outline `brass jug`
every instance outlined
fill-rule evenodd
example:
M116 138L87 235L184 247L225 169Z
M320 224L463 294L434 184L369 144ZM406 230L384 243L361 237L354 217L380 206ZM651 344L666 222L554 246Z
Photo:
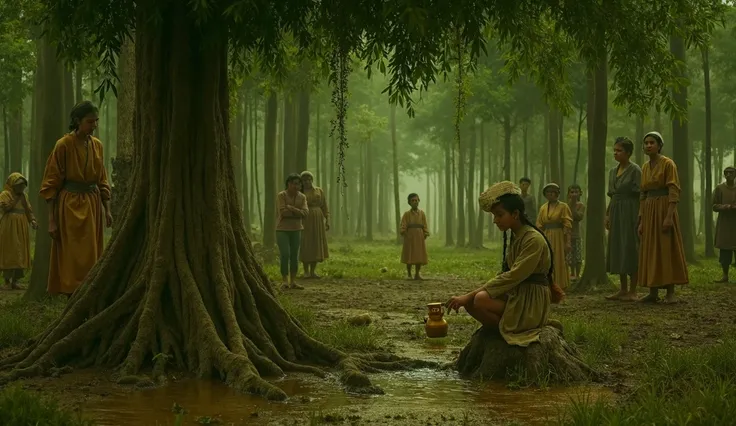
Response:
M443 315L444 315L442 303L436 302L427 304L429 319L425 318L425 332L429 338L441 338L447 336L448 328L448 323L444 320Z

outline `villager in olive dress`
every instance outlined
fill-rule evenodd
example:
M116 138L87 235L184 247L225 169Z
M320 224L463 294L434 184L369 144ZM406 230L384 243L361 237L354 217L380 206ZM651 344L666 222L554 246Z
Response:
M505 181L493 185L481 195L479 201L484 211L493 213L496 226L504 233L504 256L502 272L478 289L465 295L452 297L446 304L447 308L456 310L462 307L485 327L498 327L501 335L508 344L524 347L539 341L539 336L543 327L549 325L561 328L560 322L549 319L551 308L550 272L553 268L550 244L540 232L529 222L524 213L524 205L520 189L511 182ZM507 242L507 233L511 234L510 243Z
M550 242L554 256L554 281L560 288L565 289L569 287L570 279L566 266L566 255L571 249L572 214L569 206L565 203L558 200L560 192L560 188L557 184L551 183L544 187L543 192L548 202L542 205L537 216L537 227L542 230Z
M415 273L412 279L421 280L420 270L422 266L428 264L428 258L425 239L430 235L425 213L417 207L420 201L417 194L413 193L407 197L411 209L406 211L402 217L400 225L400 233L403 238L403 245L401 258L401 262L406 265L408 277L412 278L412 264L415 268Z
M11 174L6 181L4 188L0 195L0 271L3 275L6 286L13 289L19 289L18 282L24 275L24 271L30 267L30 241L28 228L29 224L36 230L37 224L26 193L27 181L21 174L16 172Z
M650 293L640 301L647 302L658 302L658 289L665 287L667 291L665 303L675 303L674 286L688 284L689 280L677 207L681 189L677 169L674 161L660 153L664 141L658 132L651 132L644 137L644 149L649 158L642 168L639 223L640 243L638 270L638 285L650 288Z
M722 268L723 274L720 280L716 281L718 283L725 283L729 281L729 270L731 265L734 261L734 256L736 249L736 168L732 167L727 167L724 171L724 175L726 182L720 184L714 189L713 204L713 211L718 212L718 218L716 224L715 243L715 247L719 249L719 262Z
M326 233L329 229L329 211L325 194L321 188L313 186L313 174L308 171L301 172L302 188L302 192L306 196L309 209L309 213L303 220L303 228L301 239L300 260L304 266L304 278L321 278L315 273L316 265L329 257L327 237Z
M582 196L582 188L577 184L573 184L568 187L568 205L571 210L572 219L571 240L571 248L565 257L570 270L571 279L575 280L580 276L583 259L583 247L581 227L581 223L585 216L585 204L580 200Z
M621 300L632 301L637 299L636 293L639 253L638 219L640 203L640 188L642 173L641 168L636 164L629 161L634 149L634 144L629 138L620 137L614 145L614 157L620 163L609 171L608 195L610 199L606 214L606 227L608 231L608 246L606 264L606 271L611 274L617 274L620 278L620 292L606 297L610 300Z

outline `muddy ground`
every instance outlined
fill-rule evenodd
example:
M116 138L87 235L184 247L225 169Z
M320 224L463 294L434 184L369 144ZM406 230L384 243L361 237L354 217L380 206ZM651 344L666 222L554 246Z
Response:
M503 388L484 389L472 388L453 377L388 376L375 380L380 383L402 382L400 389L369 400L350 399L339 391L334 379L321 382L306 378L302 381L284 381L281 385L294 396L288 405L275 405L237 394L220 385L183 385L171 391L141 390L113 384L107 371L83 371L56 378L43 378L24 381L23 386L60 399L63 406L82 412L107 424L176 424L170 409L174 402L187 409L186 403L198 405L186 419L185 424L205 424L221 417L228 424L311 424L334 423L357 424L483 424L511 422L547 424L555 414L550 412L530 413L522 406L531 393L533 400L553 406L570 399L558 390L522 390L516 395L505 395L510 402L504 406L480 395L494 392L502 398ZM613 352L598 360L597 367L606 373L604 387L620 397L637 385L637 372L644 368L637 356L654 340L659 339L674 347L699 347L717 344L736 329L736 285L697 284L680 290L680 303L675 305L647 305L603 300L604 292L581 295L570 294L564 304L554 307L554 316L566 322L601 328L600 334L619 332ZM455 278L439 278L430 276L423 281L392 279L324 279L301 281L307 289L288 291L285 296L289 305L313 311L316 326L327 326L356 314L369 313L380 336L381 347L405 356L451 362L477 326L465 313L449 316L450 330L448 338L438 342L425 340L422 323L428 302L441 301L479 286L480 282ZM583 352L597 350L592 336L577 341ZM5 290L1 295L6 302L20 296L20 292ZM157 404L156 414L135 415L135 411L148 409ZM172 383L191 383L173 374ZM438 387L436 391L423 389L417 383ZM611 340L610 336L593 336L599 340ZM226 406L249 407L234 411Z

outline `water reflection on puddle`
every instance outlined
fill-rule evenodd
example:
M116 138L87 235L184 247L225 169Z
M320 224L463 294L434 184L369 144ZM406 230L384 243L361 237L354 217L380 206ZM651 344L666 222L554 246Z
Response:
M557 388L545 390L509 390L503 384L471 382L459 379L455 373L431 370L374 374L371 379L385 390L385 396L359 396L346 394L335 379L319 379L311 376L297 375L275 382L291 397L285 402L269 402L257 397L242 394L217 381L184 380L159 388L131 392L123 390L104 399L87 405L84 412L102 425L173 425L172 405L176 403L188 411L185 424L195 424L199 416L217 417L227 424L270 424L279 419L298 419L297 424L304 424L311 413L327 413L336 410L354 414L356 418L390 418L403 413L437 414L437 422L445 414L462 417L465 411L490 420L502 417L527 423L546 424L548 419L555 419L561 407L576 397L610 397L610 392L600 387L574 388ZM402 424L391 419L390 424Z

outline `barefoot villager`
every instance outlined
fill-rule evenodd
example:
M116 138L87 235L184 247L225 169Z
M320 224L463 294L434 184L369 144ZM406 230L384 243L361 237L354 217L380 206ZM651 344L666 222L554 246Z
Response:
M302 184L300 174L290 174L286 180L286 190L282 191L277 195L278 217L276 229L276 238L280 256L280 266L282 278L282 289L304 289L296 283L296 277L298 270L299 253L301 236L303 229L303 219L308 216L309 210L306 196L298 190Z
M666 291L665 303L675 303L675 285L689 284L689 280L677 207L681 189L676 165L673 160L661 154L664 138L657 132L651 132L644 136L644 151L650 159L642 166L642 173L638 232L640 236L640 244L638 268L638 285L649 288L649 294L640 300L644 302L655 302L659 300L658 289L665 287Z
M412 193L407 197L408 203L411 207L402 217L400 225L400 233L403 238L403 245L401 258L401 262L406 265L407 273L409 279L421 280L420 270L422 266L428 264L428 258L426 246L426 238L430 235L429 233L426 215L418 206L420 201L419 197L416 193ZM412 265L415 269L415 273L412 277Z
M30 267L30 241L28 227L29 223L34 230L38 227L26 193L27 181L24 176L17 172L11 174L7 179L2 192L0 194L0 267L6 287L13 289L19 289L18 282L24 275L24 271Z
M565 203L559 201L560 187L554 183L548 183L543 189L543 193L548 202L542 205L539 211L536 224L539 229L543 230L546 238L550 241L555 258L554 263L559 266L555 270L554 283L563 289L568 288L570 281L569 275L565 267L566 261L566 254L571 251L572 214L569 206Z
M317 264L322 262L329 257L326 231L330 230L329 219L330 216L324 191L321 188L313 186L313 174L308 171L301 172L302 192L306 197L309 208L309 213L303 221L303 225L304 229L301 236L300 257L304 270L304 277L316 279L321 277L315 273Z
M567 265L569 266L571 279L578 279L582 268L582 239L580 225L585 216L585 206L580 200L582 196L582 188L577 184L573 184L568 187L568 205L571 210L572 218L571 243L571 248L566 257Z
M525 208L520 189L513 182L505 181L493 185L481 194L479 201L482 209L493 214L495 225L503 232L504 240L502 272L482 287L465 295L452 297L446 304L447 308L457 310L462 307L485 327L497 327L507 343L524 347L539 340L539 334L544 326L559 324L549 320L550 304L558 302L564 295L558 287L553 288L554 266L553 248L550 242L539 229L534 226L525 215ZM511 240L509 245L507 231L511 231Z
M110 209L111 190L104 165L103 144L92 135L98 124L98 108L89 101L83 101L74 106L70 115L70 132L57 141L46 163L40 194L46 201L49 208L49 233L52 239L48 286L48 293L71 295L82 283L90 270L102 254L104 247L104 226L111 227L113 220Z
M527 177L523 177L519 180L519 184L521 191L521 198L523 199L525 206L525 211L527 216L532 223L536 223L537 215L537 204L536 197L529 192L531 185L531 179Z
M734 261L734 256L736 249L736 168L732 167L727 167L724 171L725 182L720 184L715 188L713 198L713 211L718 213L718 217L716 225L715 242L715 247L719 249L719 262L722 268L722 278L715 283L725 283L729 282L729 270L731 265Z
M639 235L637 230L640 201L641 168L630 160L634 150L634 143L626 137L618 137L614 145L614 157L619 164L610 170L609 174L608 195L610 199L606 212L605 225L608 232L608 244L606 264L606 272L619 275L620 281L620 291L605 298L613 300L633 301L637 299L636 289L638 277Z

